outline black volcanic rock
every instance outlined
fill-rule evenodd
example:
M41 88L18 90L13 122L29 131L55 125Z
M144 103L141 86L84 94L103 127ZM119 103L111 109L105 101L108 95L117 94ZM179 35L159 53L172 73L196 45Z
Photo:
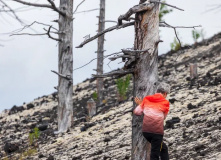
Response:
M187 107L189 110L197 108L197 106L196 105L192 105L192 103L189 103L187 106Z
M15 105L10 109L9 114L9 115L14 114L20 112L21 112L25 109L24 108L23 106L18 107Z
M178 117L172 117L172 119L171 120L167 120L166 122L165 129L172 128L173 129L174 128L174 124L177 123L181 122L180 121L180 118Z
M11 153L16 151L19 150L19 144L15 144L6 142L4 146L4 151L7 153Z
M51 155L46 159L49 160L55 160L53 156Z
M176 100L177 101L175 98L171 98L170 100L169 98L169 102L173 104Z
M48 128L48 124L41 124L37 126L40 131L43 131L47 129Z
M30 104L27 104L27 109L30 109L35 107L32 103L28 103Z

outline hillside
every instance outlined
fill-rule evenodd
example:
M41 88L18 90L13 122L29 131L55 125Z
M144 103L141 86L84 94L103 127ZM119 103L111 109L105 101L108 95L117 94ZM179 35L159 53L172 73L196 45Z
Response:
M73 102L75 121L70 131L64 134L54 135L53 131L57 130L57 117L56 113L57 109L57 93L37 98L33 101L22 106L14 107L8 112L1 113L0 118L0 148L1 146L0 158L5 159L6 151L8 155L8 159L15 159L21 155L21 152L25 152L28 145L28 136L30 131L37 126L41 131L39 139L37 152L22 159L63 160L117 160L130 159L131 145L131 122L132 118L131 113L127 112L132 108L132 80L131 82L127 100L119 103L117 99L117 92L115 80L111 78L105 79L105 105L99 108L99 114L95 116L87 123L85 118L86 110L86 103L92 97L92 93L96 90L96 81L92 78L85 81L73 87ZM189 47L185 47L180 51L176 52L172 52L159 56L159 78L169 82L171 86L171 93L168 98L170 102L170 112L165 122L165 141L168 145L171 160L221 160L221 65L221 33L205 41ZM198 67L198 77L194 79L190 79L189 72L189 63L197 63Z

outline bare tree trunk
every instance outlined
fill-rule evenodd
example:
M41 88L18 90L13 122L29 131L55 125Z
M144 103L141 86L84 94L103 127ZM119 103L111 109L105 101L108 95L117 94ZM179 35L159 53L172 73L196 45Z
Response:
M72 98L73 88L73 56L73 22L72 18L73 6L73 0L60 0L60 9L68 14L65 16L59 15L59 21L58 19L59 26L59 30L60 32L64 32L64 34L59 34L59 39L63 40L59 44L59 51L58 62L59 68L58 66L59 73L63 75L68 77L69 78L65 78L61 76L59 76L58 89L58 132L66 132L71 126L71 124L73 120L73 102Z
M156 3L152 10L138 13L136 14L135 33L135 40L134 49L140 50L144 50L149 49L149 53L145 53L138 55L138 59L136 63L135 69L134 80L135 90L134 92L135 96L143 98L147 95L154 94L156 89L155 85L158 80L158 51L157 47L159 42L159 5L160 4ZM150 143L146 141L142 134L142 123L143 117L133 115L132 126L132 160L149 160L150 147ZM141 0L140 3L144 2L144 0Z
M103 73L103 64L104 48L104 35L103 35L98 38L98 42L97 57L97 75L102 75ZM102 32L105 28L105 0L100 0L100 8L99 23L98 33ZM98 95L97 104L100 105L102 104L103 96L103 78L97 78L97 93Z

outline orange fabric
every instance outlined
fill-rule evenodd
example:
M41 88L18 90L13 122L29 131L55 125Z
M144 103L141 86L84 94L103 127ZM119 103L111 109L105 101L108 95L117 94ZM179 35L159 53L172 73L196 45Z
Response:
M145 97L144 98L141 104L142 109L145 109L143 108L147 107L159 110L165 113L166 115L169 111L169 101L165 99L161 93L155 93L157 94L147 96Z

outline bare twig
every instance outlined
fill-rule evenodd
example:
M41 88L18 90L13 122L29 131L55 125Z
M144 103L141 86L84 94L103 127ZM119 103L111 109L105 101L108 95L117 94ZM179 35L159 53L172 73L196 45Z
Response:
M82 0L77 6L74 12L72 13L75 14L76 13L80 5L81 5L87 0Z
M80 11L73 14L76 14L83 13L95 11L100 9L98 8L95 9L87 10L83 11Z
M166 5L179 10L184 11L184 10L175 6L168 4L164 2L154 0L150 0L150 3L158 3Z
M50 27L52 25L42 23L40 22L35 21L33 22L29 25L25 25L23 28L19 29L16 30L11 32L12 33L17 33L23 31L25 29L29 28L36 23L37 24L38 24ZM51 28L55 29L57 31L59 30L53 27Z
M53 1L49 0L47 1L52 5L44 4L40 4L34 3L26 2L22 0L11 0L28 6L40 7L43 8L48 8L52 9L57 12L63 16L66 16L66 13L62 11L56 7Z
M119 23L116 21L110 20L106 20L104 21L105 23L108 22Z
M86 44L94 40L104 34L108 32L112 31L116 29L119 29L134 25L134 21L132 22L127 23L120 25L122 26L115 25L117 26L113 26L104 30L105 31L100 32L94 36L88 39L83 42L78 46L75 48L81 48Z
M0 1L3 5L9 9L8 11L12 13L14 16L16 20L22 24L24 24L24 22L20 19L12 8L3 1L1 0ZM4 10L3 11L4 13Z
M73 71L80 69L86 66L95 60L99 58L102 58L100 57L96 58L95 58L91 60L87 63L82 66L75 69ZM118 52L114 53L104 56L104 59L108 57L113 55L123 53L121 52Z
M126 13L123 15L119 16L118 21L118 25L122 25L122 21L124 20L128 21L130 20L130 16L133 14L144 11L151 10L154 6L154 4L147 3L143 3L143 4L136 5L128 10L127 13Z
M191 28L195 29L197 27L203 27L201 25L195 26L174 26L170 25L164 21L160 22L160 23L159 27L163 27L174 28Z
M34 36L38 36L47 35L47 33L41 33L37 34L25 33L14 33L16 34L12 34L9 36L21 35L25 35Z

